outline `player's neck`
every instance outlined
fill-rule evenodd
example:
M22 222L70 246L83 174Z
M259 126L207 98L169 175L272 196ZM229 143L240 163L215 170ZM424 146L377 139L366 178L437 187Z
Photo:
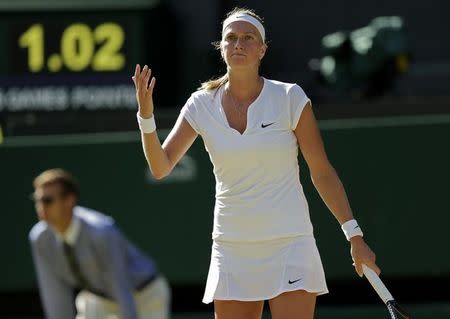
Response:
M258 74L251 73L253 74L245 73L247 74L241 73L229 73L229 80L228 84L226 88L235 98L242 99L247 99L259 95L260 92L263 86L263 79Z

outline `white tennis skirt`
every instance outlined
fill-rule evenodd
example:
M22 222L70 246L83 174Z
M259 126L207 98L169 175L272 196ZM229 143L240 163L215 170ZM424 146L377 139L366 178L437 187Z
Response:
M233 300L248 301L267 300L275 297L283 292L299 290L305 290L319 295L328 293L323 267L314 237L310 236L300 236L260 242L233 242L213 241L211 260L203 302L208 304L214 300Z

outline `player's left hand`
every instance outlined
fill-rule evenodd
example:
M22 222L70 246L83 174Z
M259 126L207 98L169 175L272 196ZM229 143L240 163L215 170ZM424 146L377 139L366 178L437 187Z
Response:
M355 236L350 239L351 245L351 254L355 269L358 275L361 277L363 276L363 270L362 265L364 264L373 270L379 275L381 271L379 267L375 263L376 258L375 254L365 242L361 236Z

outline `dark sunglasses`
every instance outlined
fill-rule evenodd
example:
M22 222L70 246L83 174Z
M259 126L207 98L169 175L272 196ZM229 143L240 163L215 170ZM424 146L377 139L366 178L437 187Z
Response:
M41 203L46 206L49 205L51 205L59 196L43 196L39 198L36 198L32 193L30 196L30 199L36 203Z

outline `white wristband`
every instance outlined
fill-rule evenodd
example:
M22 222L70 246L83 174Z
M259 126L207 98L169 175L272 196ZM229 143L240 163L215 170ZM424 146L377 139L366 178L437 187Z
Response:
M145 119L140 116L138 112L137 114L137 119L140 131L144 133L151 133L155 131L156 129L156 125L155 120L153 114L152 117Z
M352 219L342 224L341 227L344 233L347 240L350 241L351 238L355 236L359 236L363 237L363 233L356 220L354 219Z

